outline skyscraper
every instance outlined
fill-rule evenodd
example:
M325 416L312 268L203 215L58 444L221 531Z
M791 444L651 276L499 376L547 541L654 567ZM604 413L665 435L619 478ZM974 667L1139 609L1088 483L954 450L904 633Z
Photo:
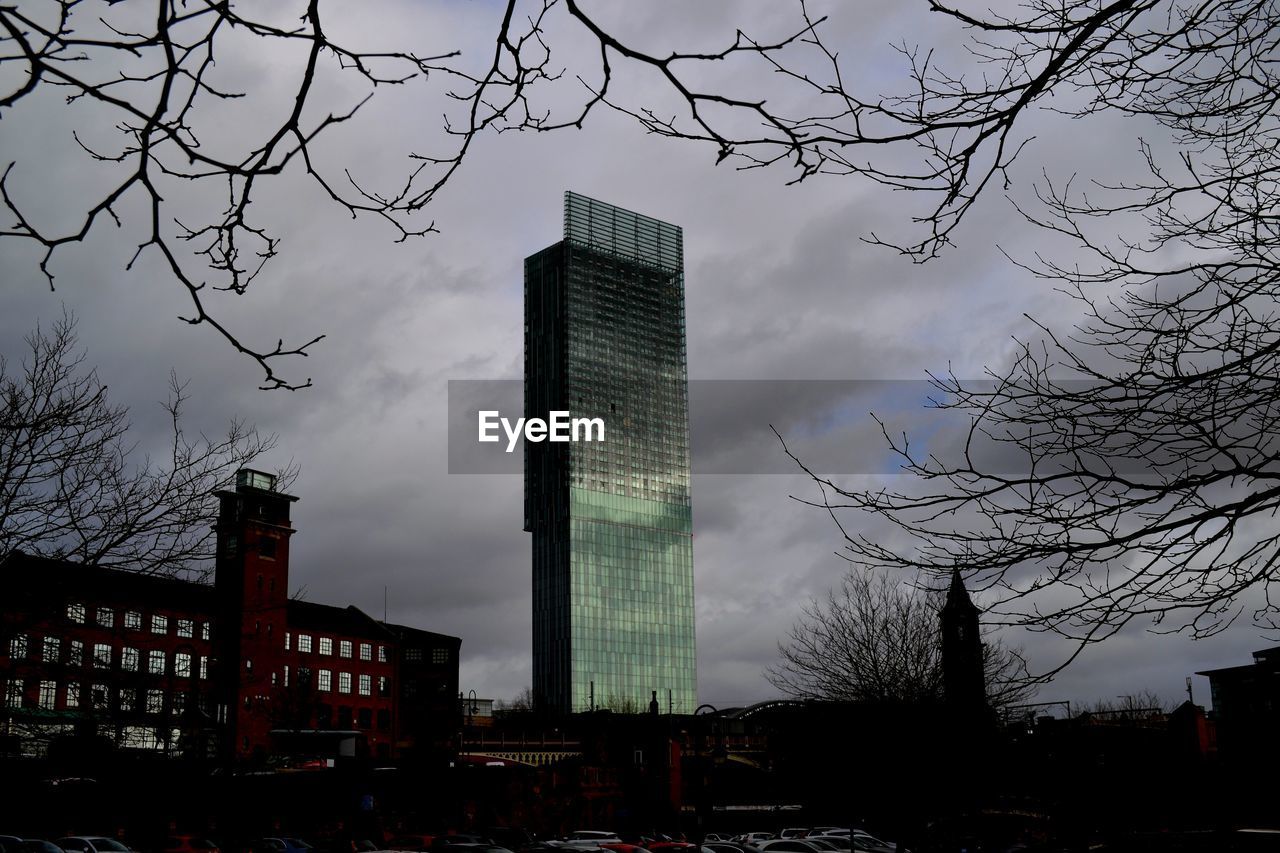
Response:
M594 706L645 710L656 692L661 708L690 714L697 706L682 238L681 228L572 193L565 193L564 240L525 260L525 416L546 418L549 411L568 411L574 417L603 417L604 441L525 444L525 529L532 533L534 695L546 708L577 712Z

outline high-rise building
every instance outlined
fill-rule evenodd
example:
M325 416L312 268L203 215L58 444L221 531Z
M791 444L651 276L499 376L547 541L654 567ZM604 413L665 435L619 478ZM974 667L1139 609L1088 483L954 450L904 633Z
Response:
M534 700L553 710L576 712L595 707L644 711L656 695L660 709L692 714L697 703L682 229L575 193L565 193L564 240L525 260L525 416L546 418L551 410L605 420L604 441L525 443L525 529L532 533Z

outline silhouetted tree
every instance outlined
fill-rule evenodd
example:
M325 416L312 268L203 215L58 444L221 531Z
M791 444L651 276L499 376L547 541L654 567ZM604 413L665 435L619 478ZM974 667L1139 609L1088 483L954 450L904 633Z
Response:
M0 359L0 559L14 551L151 574L206 572L213 556L217 501L212 492L233 484L235 472L272 448L276 439L234 420L221 437L189 437L182 425L183 386L173 377L165 408L170 426L164 458L140 457L129 437L128 409L110 403L106 390L77 347L74 319L66 314L47 330L38 328L26 338L27 354L19 366ZM281 471L287 483L295 471Z
M920 261L942 252L980 196L1015 179L1009 163L1033 150L1029 120L1057 113L1080 121L1072 132L1084 134L1093 116L1133 118L1133 149L1146 167L1118 181L1056 175L1048 164L1033 197L1016 203L1026 219L1066 242L1065 254L1015 259L1029 275L1049 280L1079 301L1082 319L1070 329L1042 324L1009 365L992 367L984 381L936 375L937 405L960 416L966 428L952 456L933 438L926 452L884 429L909 475L886 487L848 488L814 473L823 495L814 502L837 515L854 565L946 575L959 566L970 589L983 592L989 618L1058 633L1075 641L1067 661L1132 623L1203 637L1222 630L1247 611L1259 626L1276 629L1280 452L1274 424L1280 415L1280 230L1277 226L1280 108L1277 60L1280 14L1275 4L1248 0L1036 0L1000 11L928 5L968 29L970 65L943 70L926 49L906 51L915 85L897 97L852 99L830 124L845 128L845 168L895 187L935 194L920 237L898 247ZM853 152L880 146L896 155L895 161L854 161Z
M792 698L895 703L934 703L944 698L939 614L944 600L940 593L907 587L886 575L854 572L845 575L839 588L830 590L825 601L812 600L779 647L780 662L766 670L766 677L777 688ZM1021 654L992 637L983 646L988 703L995 708L1027 701L1036 692Z

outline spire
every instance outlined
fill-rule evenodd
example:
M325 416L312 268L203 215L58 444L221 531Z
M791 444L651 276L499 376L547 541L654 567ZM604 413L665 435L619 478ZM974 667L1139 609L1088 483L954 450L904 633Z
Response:
M965 611L978 609L973 603L967 591L960 571L958 567L953 569L951 582L948 592L944 610L961 610Z

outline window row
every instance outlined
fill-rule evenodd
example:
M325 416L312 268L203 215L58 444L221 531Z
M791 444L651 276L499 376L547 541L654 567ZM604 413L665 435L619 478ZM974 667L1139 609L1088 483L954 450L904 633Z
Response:
M77 710L83 708L98 711L115 711L129 713L161 714L167 712L173 714L183 713L189 694L180 691L168 692L158 689L144 689L121 687L113 691L108 685L99 683L87 684L41 680L34 683L34 690L29 690L22 679L11 679L5 684L4 703L6 708L17 709L34 707L43 710ZM208 701L202 696L202 702Z
M87 650L89 654L88 662L94 669L111 669L116 650L111 644L99 643L87 645L79 640L69 640L64 643L61 638L48 636L29 643L27 635L16 635L10 639L9 656L15 660L27 659L32 648L37 647L41 650L41 660L46 663L63 663L70 666L84 666ZM164 650L144 650L132 647L121 647L119 651L119 669L128 672L140 672L145 670L148 674L159 675L171 674L177 677L190 678L195 670L200 678L208 678L209 657L186 652L174 652L170 668L170 657Z
M374 709L366 707L355 709L349 706L339 706L336 710L336 720L333 707L323 704L317 706L317 725L321 728L329 728L350 729L356 726L366 729L373 728L375 717ZM391 731L391 712L387 709L376 709L376 727L378 731L387 732Z
M335 687L334 672L328 669L312 670L306 667L298 667L295 676L300 687L314 686L318 692L332 692ZM374 675L359 674L353 679L352 672L336 672L336 693L351 694L354 686L359 696L373 696ZM390 696L389 679L384 676L377 676L377 696ZM286 665L283 671L284 686L289 686L291 675L290 667Z
M147 625L151 634L168 635L172 620L176 636L184 638L194 638L197 630L202 640L210 640L211 624L207 621L197 623L195 619L177 618L171 620L168 615L156 613L151 615ZM83 603L72 602L66 605L65 613L67 620L75 624L87 624L89 619L89 607ZM116 612L112 607L93 607L94 623L100 627L113 628L116 624ZM124 609L121 613L121 624L126 630L143 630L143 615L141 611Z
M446 648L432 648L430 651L430 662L434 665L443 665L449 663L449 650ZM413 663L421 663L424 659L424 650L420 648L407 648L404 653L404 658L406 662Z
M373 644L365 643L354 644L351 640L338 640L338 656L344 658L353 658L357 650L361 661L373 661ZM320 655L329 656L334 655L334 639L329 637L319 636L315 638L315 652ZM301 653L311 653L313 649L313 635L299 633L296 638L296 650ZM387 646L377 645L377 662L384 663L388 661ZM293 650L294 639L291 632L285 632L284 648L287 652Z

